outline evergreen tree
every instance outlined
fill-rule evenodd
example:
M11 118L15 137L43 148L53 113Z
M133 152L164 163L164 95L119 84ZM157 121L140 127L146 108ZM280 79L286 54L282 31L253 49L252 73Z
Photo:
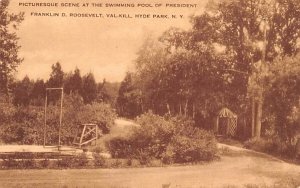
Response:
M97 96L97 84L95 80L94 75L91 73L89 73L83 77L83 79L82 92L81 92L84 102L84 103L89 104L96 100Z
M124 79L121 83L119 90L119 94L117 100L117 105L118 113L123 116L131 118L135 117L140 114L141 114L142 110L142 107L141 94L140 90L135 87L132 78L132 73L127 73Z
M71 75L65 79L64 88L66 93L69 94L73 93L76 94L74 93L80 94L82 91L82 78L80 72L80 71L76 66L76 68L73 74L69 74Z
M64 75L64 73L61 66L59 62L55 63L57 64L52 65L52 71L50 75L50 77L46 85L49 88L59 88L63 87ZM48 96L48 101L51 102L57 102L60 98L61 93L59 91L55 90L50 90Z
M46 87L44 82L45 81L41 79L37 79L33 86L33 88L31 92L30 99L31 97L31 103L32 101L33 105L43 105L46 89Z
M14 98L13 101L14 105L19 106L28 106L30 103L30 95L32 90L33 84L32 80L31 82L28 76L25 76L23 80L16 83L13 94L14 94Z

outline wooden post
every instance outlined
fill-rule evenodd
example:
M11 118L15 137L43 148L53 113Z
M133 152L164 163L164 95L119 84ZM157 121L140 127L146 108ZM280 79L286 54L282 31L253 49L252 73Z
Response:
M44 141L43 145L45 148L46 144L46 133L47 119L47 89L46 91L45 103L44 118Z
M254 137L255 133L255 119L256 115L255 111L256 113L255 106L255 100L253 96L252 98L251 105L252 103L251 107L252 105L251 109L252 107L251 120L251 137Z
M44 117L45 115L44 124L44 148L46 145L46 140L47 124L47 112L48 90L59 90L61 91L61 95L60 110L59 124L58 137L59 137L58 140L58 150L61 145L61 127L62 123L63 107L63 88L46 88L45 105L45 109L44 114L45 112Z
M96 139L95 144L97 147L98 134L98 125L96 123L95 127L96 131Z
M80 138L79 147L81 148L82 143L83 139L85 133L86 125L84 125L83 131Z
M60 115L59 128L59 138L58 147L62 146L61 145L61 128L62 120L63 106L63 96L64 98L63 92L63 88L61 88L61 100L60 109L61 107L60 111Z
M215 131L218 135L219 133L219 116L217 116L216 125L216 129Z

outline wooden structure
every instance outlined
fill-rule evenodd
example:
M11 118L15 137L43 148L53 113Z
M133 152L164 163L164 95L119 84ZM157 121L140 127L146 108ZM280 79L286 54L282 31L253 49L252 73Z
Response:
M80 148L84 145L85 145L92 142L94 140L97 145L97 141L99 133L98 129L98 125L94 124L80 124L79 127L78 131L74 138L73 144L79 147Z
M237 115L227 108L222 108L219 112L217 116L216 128L215 132L216 131L218 135L227 136L232 136L232 137L236 136L237 130Z
M46 134L48 130L47 127L47 115L48 99L48 92L51 91L56 90L60 91L61 95L60 104L60 109L59 122L58 139L58 149L60 148L61 144L61 128L62 122L63 108L63 104L64 92L63 88L46 88L45 106L44 109L44 141L43 145L45 148L46 144Z

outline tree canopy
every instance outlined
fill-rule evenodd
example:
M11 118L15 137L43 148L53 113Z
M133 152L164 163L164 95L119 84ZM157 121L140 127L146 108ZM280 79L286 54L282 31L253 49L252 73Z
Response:
M23 59L19 57L18 53L21 46L18 43L18 38L15 31L16 31L24 16L24 13L14 14L8 12L7 9L9 4L9 0L2 0L0 3L0 60L0 93L1 93L7 96L9 95L9 91L11 80L12 74L16 69L17 66L21 63Z

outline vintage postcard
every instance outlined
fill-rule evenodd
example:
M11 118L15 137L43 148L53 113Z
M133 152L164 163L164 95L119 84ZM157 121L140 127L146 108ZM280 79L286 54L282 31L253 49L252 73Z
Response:
M300 187L300 180L300 6L300 0L98 0L0 0L0 187L47 187L156 188L242 187Z

